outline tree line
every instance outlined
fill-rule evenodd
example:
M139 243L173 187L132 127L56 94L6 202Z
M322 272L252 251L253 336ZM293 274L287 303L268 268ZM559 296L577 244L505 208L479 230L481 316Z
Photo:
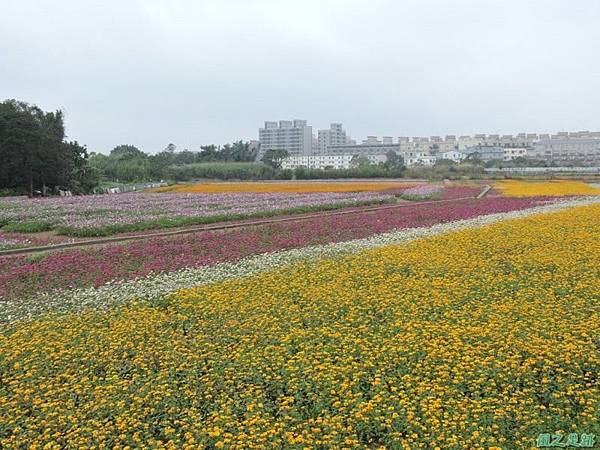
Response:
M0 104L0 189L12 193L26 193L30 196L37 194L43 195L63 189L78 193L88 192L98 183L99 173L90 165L87 149L76 141L66 141L63 111L46 112L34 105L15 100L6 100Z
M231 144L227 144L222 146L210 145L201 146L199 151L194 152L189 150L177 151L175 144L170 144L162 151L154 155L148 154L133 145L120 145L111 150L108 155L97 153L93 153L90 158L91 165L107 180L124 182L172 179L174 173L194 172L184 168L192 165L196 166L203 163L245 163L254 162L256 156L256 150L251 148L249 143L240 140Z

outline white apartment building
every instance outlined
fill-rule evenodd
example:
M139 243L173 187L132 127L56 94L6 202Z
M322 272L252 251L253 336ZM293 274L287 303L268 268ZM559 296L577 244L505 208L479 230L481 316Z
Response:
M317 155L291 156L282 160L282 169L295 169L301 167L312 169L347 169L352 167L352 159L357 155L349 154L341 154L333 155ZM363 155L369 160L370 164L377 165L387 161L387 155Z
M317 143L317 154L326 154L329 146L344 145L348 143L349 138L341 123L331 123L329 129L318 130Z
M410 138L406 137L398 137L399 147L399 151L404 153L407 152L429 152L432 146L435 142L430 141L430 139L426 137L414 137Z
M519 148L507 147L505 148L504 149L504 153L503 160L506 161L510 161L520 157L524 158L527 157L527 148Z
M346 169L350 168L353 155L349 154L343 154L339 155L313 155L291 156L282 160L282 169L295 169L301 167L312 169Z
M548 161L575 161L596 162L600 162L600 139L592 138L569 138L561 139L556 138L537 142L527 151L527 156L534 159L542 159Z
M372 136L367 139L368 143L363 140L364 144L349 144L333 146L329 146L327 152L329 154L348 154L361 156L380 155L386 155L390 150L400 154L400 144L384 144L373 136Z
M505 156L504 148L499 146L477 145L466 149L462 152L467 156L473 154L477 154L479 158L483 161L500 160L504 160L504 154Z
M470 147L476 146L477 145L481 145L484 143L484 139L478 138L474 136L470 136L462 135L464 136L460 136L457 143L458 147L456 148L460 151L463 151Z
M279 149L286 150L291 155L312 155L313 139L312 127L307 125L307 120L280 120L279 122L273 121L266 121L264 128L259 128L259 140L260 144L259 159L263 155L265 151L272 149Z
M385 154L377 154L375 155L367 155L367 159L368 158L370 163L374 165L378 165L386 162L387 160L387 155Z
M378 136L367 136L367 139L363 140L362 143L363 144L373 145L382 144L382 142L376 137Z

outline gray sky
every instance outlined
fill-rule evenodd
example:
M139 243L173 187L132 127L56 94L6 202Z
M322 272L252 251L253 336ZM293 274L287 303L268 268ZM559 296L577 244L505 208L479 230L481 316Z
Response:
M330 122L340 122L359 140L368 134L397 136L408 135L535 132L569 130L600 130L600 5L598 0L219 0L37 0L0 0L0 99L15 98L36 104L45 109L65 109L68 138L79 140L91 150L106 152L118 144L133 144L149 152L159 151L172 141L181 149L197 150L200 145L257 138L257 130L265 120L304 118L316 129L327 128Z

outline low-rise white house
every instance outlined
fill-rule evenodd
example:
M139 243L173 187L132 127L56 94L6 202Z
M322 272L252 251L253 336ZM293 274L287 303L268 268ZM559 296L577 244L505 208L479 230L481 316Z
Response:
M436 161L436 157L426 152L407 152L403 154L404 162L407 167L418 166L433 166Z
M466 156L465 154L456 150L450 150L452 151L447 151L439 154L437 159L443 159L452 161L458 163L460 163Z

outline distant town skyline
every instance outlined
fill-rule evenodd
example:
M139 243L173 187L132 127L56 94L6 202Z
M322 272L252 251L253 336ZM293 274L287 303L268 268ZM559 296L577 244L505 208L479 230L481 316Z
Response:
M294 2L285 0L167 1L128 1L80 2L73 0L23 0L2 5L3 25L0 29L0 99L14 98L36 104L45 110L64 109L68 137L88 146L89 150L106 153L118 144L131 144L153 154L173 142L181 149L197 150L200 145L257 139L256 130L266 120L281 118L306 118L316 129L327 128L330 122L342 122L357 141L368 135L416 136L487 133L550 132L600 129L600 60L595 57L600 39L600 3L594 0L506 0L501 2L422 0L334 0Z
M421 165L432 166L439 160L461 162L469 155L475 154L483 161L511 161L521 157L543 161L547 163L571 163L596 164L600 162L600 131L585 130L553 133L520 132L515 134L479 133L464 135L400 136L396 138L388 135L380 137L371 135L359 142L351 137L341 123L331 123L329 129L316 129L316 137L313 126L304 119L281 119L277 121L269 120L258 130L259 138L257 160L269 152L284 150L286 154L282 167L289 169L304 167L319 169L327 168L346 169L350 167L354 157L365 157L372 165L388 161L390 154L401 155L408 167Z

